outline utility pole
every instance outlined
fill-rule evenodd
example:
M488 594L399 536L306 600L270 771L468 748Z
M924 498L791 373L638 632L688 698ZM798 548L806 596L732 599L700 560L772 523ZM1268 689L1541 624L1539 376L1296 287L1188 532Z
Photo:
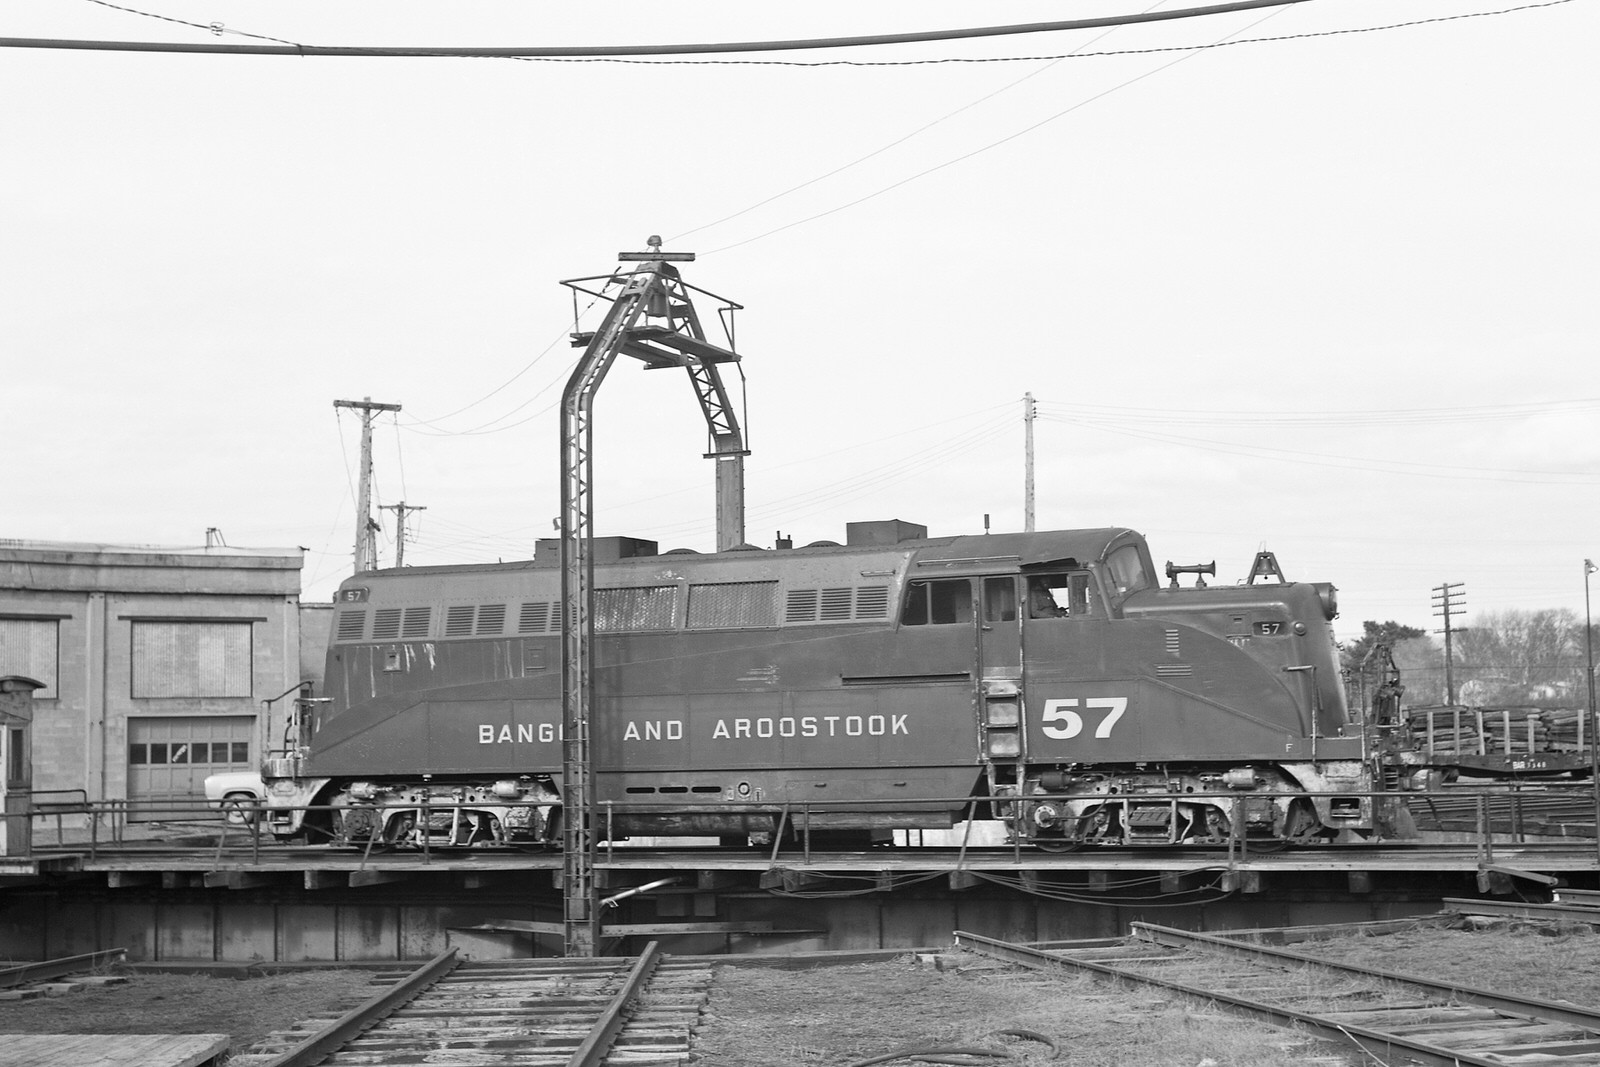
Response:
M1600 718L1597 719L1593 632L1590 595L1590 576L1599 569L1591 559L1585 558L1584 563L1585 607L1585 646L1586 654L1587 724L1589 728L1589 747L1591 763L1591 781L1594 789L1597 820L1600 820ZM1580 748L1582 747L1584 732L1581 724L1578 734ZM1600 856L1600 838L1597 838L1597 856Z
M1443 634L1445 639L1445 661L1447 696L1447 704L1456 704L1456 693L1453 680L1452 634L1467 629L1463 627L1453 627L1451 620L1454 615L1464 614L1466 609L1464 601L1464 583L1444 583L1432 590L1432 598L1435 616L1443 616L1444 628L1433 632Z
M373 403L370 396L361 401L334 400L335 409L345 408L360 411L362 419L361 453L354 553L354 572L358 574L374 569L376 565L376 550L375 533L378 528L371 515L371 484L372 466L371 447L372 423L378 411L401 411L399 404Z
M1024 531L1032 533L1035 529L1034 435L1034 424L1036 417L1035 402L1030 391L1024 395L1025 453Z
M397 525L396 540L396 558L395 563L396 569L403 566L404 547L406 539L406 515L410 512L426 510L426 506L410 506L403 501L395 505L387 505L381 506L381 510L396 510Z

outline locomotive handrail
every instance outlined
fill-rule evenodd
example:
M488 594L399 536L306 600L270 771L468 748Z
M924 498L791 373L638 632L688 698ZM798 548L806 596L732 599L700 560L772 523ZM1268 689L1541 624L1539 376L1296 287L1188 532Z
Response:
M1335 789L1286 792L1239 790L1225 788L1177 792L1151 791L1096 793L1035 792L1026 794L978 795L966 794L941 797L923 797L911 803L901 799L864 797L853 799L803 801L801 815L810 810L818 813L883 808L926 812L943 808L964 809L973 803L1005 804L1020 801L1048 800L1159 801L1251 796L1304 798L1383 797L1406 799L1435 799L1442 795L1524 796L1535 793L1590 795L1593 786L1586 782L1570 782L1451 785L1446 793L1419 791ZM616 814L675 812L697 814L726 813L730 806L726 802L630 799L603 801ZM554 806L549 799L512 800L499 799L445 804L421 800L411 805L390 805L397 808L410 806L428 810L490 806L501 808L548 808ZM772 801L740 804L740 809L775 814L793 811L793 802ZM352 805L268 805L263 810L288 811L339 811ZM142 811L170 810L145 807ZM194 812L193 806L181 809Z
M1529 832L1522 821L1523 802L1541 796L1561 809L1569 797L1575 810L1563 820L1587 824L1584 814L1592 801L1589 782L1553 781L1453 785L1442 791L1418 792L1359 790L1296 792L1294 797L1391 798L1431 804L1440 800L1454 800L1467 809L1461 813L1463 844L1472 843L1482 865L1494 866L1503 843L1519 841ZM984 805L1055 800L1150 804L1196 802L1212 797L1251 795L1219 788L1214 791L1186 793L1027 794L1023 796L960 796L919 800L917 807L924 811L942 809L951 812L951 822L964 821L957 863L964 863L972 846L977 813ZM810 824L829 812L867 813L905 807L893 799L864 798L852 801L840 800L774 803L740 808L745 813L759 812L773 818L772 862L776 863L791 829L799 831L810 861ZM623 815L661 813L687 814L727 812L727 806L714 803L676 804L663 798L618 800L607 803L607 856L616 856L618 824ZM94 859L101 844L100 819L127 811L126 801L89 801L89 853ZM1226 847L1229 866L1241 863L1265 846L1241 831L1236 821L1226 841L1217 840L1216 847ZM148 818L187 821L208 810L195 803L175 803L166 806L140 805L139 813ZM368 828L366 838L346 842L364 849L364 864L383 843L381 818ZM271 830L271 820L255 819L247 844L254 862L260 859L261 842L278 843L261 832L264 821ZM262 812L294 810L327 814L351 809L340 805L262 805ZM241 845L236 836L224 834L221 839L208 838L198 846L214 850L218 856ZM1008 843L1014 860L1018 860L1035 841L1013 835ZM491 801L500 808L550 808L548 801ZM431 862L435 854L429 834L423 831L415 843L425 862ZM430 814L441 810L436 798L425 808ZM409 807L419 814L425 809L420 800ZM60 842L49 849L75 848ZM450 805L469 809L472 804Z
M1217 798L1238 800L1242 797L1316 799L1406 800L1420 814L1420 805L1455 800L1460 811L1457 841L1474 842L1484 864L1495 864L1497 843L1520 840L1530 833L1524 803L1537 796L1554 805L1563 821L1584 824L1592 790L1588 782L1548 781L1454 785L1434 791L1330 790L1284 792L1219 789L1193 792L1041 793L920 798L911 808L926 813L945 811L948 827L964 821L957 863L964 862L972 845L978 812L986 806L1042 802L1074 802L1079 811L1062 815L1064 820L1085 818L1083 807L1107 804L1148 806L1190 804ZM889 797L738 804L739 813L771 818L773 863L787 844L801 844L807 861L811 860L813 823L825 827L830 814L905 811L907 804ZM297 811L325 815L363 809L381 814L364 836L344 839L342 843L364 849L364 862L384 844L383 825L409 808L412 819L423 819L450 809L460 825L467 825L469 809L488 805L498 809L551 809L549 800L503 800L486 797L474 802L441 803L441 797L418 797L412 804L346 805L260 805L260 810L270 813ZM699 815L729 813L730 805L719 802L682 802L664 797L632 798L605 801L606 855L614 859L620 838L625 849L628 829L621 821L627 816L660 814ZM1235 804L1232 824L1213 841L1216 848L1226 848L1229 865L1245 861L1253 852L1276 847L1276 839L1251 838L1241 821L1243 805ZM423 828L408 840L428 863L434 858L433 834ZM1012 833L1007 843L1016 861L1041 839ZM249 842L253 855L259 856L263 820L271 830L272 820L256 819ZM468 845L472 837L452 830L451 841ZM1451 808L1431 810L1435 818L1452 819ZM195 807L174 805L173 809L193 816ZM218 855L237 844L217 842ZM1380 828L1374 837L1398 840ZM148 816L167 809L140 808ZM1572 813L1566 813L1565 798L1571 798ZM1327 842L1335 847L1356 842ZM327 825L320 819L308 826Z

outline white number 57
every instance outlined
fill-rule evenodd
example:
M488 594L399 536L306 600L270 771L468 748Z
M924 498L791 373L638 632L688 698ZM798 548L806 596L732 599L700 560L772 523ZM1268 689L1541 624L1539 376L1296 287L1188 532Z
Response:
M1077 736L1083 731L1085 723L1083 716L1076 708L1081 704L1078 698L1049 699L1044 704L1042 732L1051 739L1070 739ZM1095 726L1093 737L1103 739L1109 738L1115 725L1127 710L1128 698L1122 697L1088 698L1081 702L1087 711L1105 711L1109 713Z

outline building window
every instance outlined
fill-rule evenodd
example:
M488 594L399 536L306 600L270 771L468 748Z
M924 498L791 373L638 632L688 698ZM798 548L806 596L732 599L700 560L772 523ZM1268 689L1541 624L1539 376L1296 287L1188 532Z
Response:
M136 621L132 623L132 697L137 698L209 697L250 697L252 693L252 626L251 622L208 621Z
M59 619L0 618L0 676L21 675L43 683L43 687L34 693L35 699L53 699L57 697Z

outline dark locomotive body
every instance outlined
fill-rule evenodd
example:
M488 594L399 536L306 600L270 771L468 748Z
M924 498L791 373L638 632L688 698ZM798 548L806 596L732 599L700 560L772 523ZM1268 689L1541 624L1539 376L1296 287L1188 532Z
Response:
M601 539L595 578L591 754L598 826L611 835L749 836L791 828L856 831L948 826L969 816L997 820L1014 836L1038 845L1215 842L1237 833L1275 840L1373 828L1373 781L1360 732L1347 714L1329 622L1334 613L1331 587L1301 583L1162 589L1142 536L1117 529L927 538L921 529L894 522L851 524L850 545L658 555L648 542ZM356 576L340 588L323 694L288 754L268 762L269 824L283 836L318 828L343 841L412 841L429 826L453 843L558 841L561 764L560 569L545 544L533 563L387 570Z

